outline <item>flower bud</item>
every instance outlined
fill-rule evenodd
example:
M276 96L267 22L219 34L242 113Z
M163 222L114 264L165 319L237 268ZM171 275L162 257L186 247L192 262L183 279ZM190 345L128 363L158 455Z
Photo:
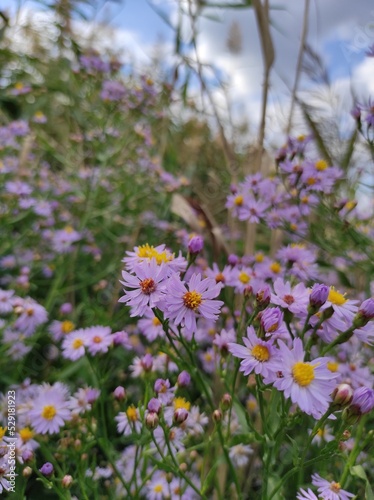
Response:
M31 462L34 458L34 454L32 450L26 448L23 452L22 455L22 459L24 463L26 463Z
M374 300L373 298L369 298L364 301L361 305L356 315L353 320L353 325L358 328L359 328L366 325L370 320L374 319Z
M64 489L65 488L67 489L72 485L73 481L73 477L70 475L66 475L62 478L61 482Z
M321 321L324 321L331 318L334 313L334 310L332 306L331 306L324 310L323 311L321 317Z
M145 424L148 429L152 430L156 428L158 426L159 422L159 418L156 412L149 412L146 416L145 420Z
M148 353L141 359L141 365L145 372L149 372L152 370L153 364L153 359L152 355Z
M31 476L32 472L32 471L31 467L27 466L23 469L22 473L23 477L27 478Z
M313 287L309 297L310 310L311 314L319 310L322 305L324 305L327 300L329 293L329 287L323 284L315 284Z
M69 314L73 311L73 307L71 303L65 303L61 305L59 310L60 314L65 315Z
M220 422L222 419L222 415L223 417L221 410L217 409L215 411L214 409L212 416L214 421L216 422Z
M48 476L52 475L53 471L54 471L54 467L53 466L50 462L46 462L39 470L44 476Z
M243 294L245 298L249 298L251 297L253 293L253 289L252 286L248 285L244 288L243 293Z
M126 399L126 391L124 387L120 386L119 386L114 390L113 394L116 400L121 401L122 401Z
M152 412L158 414L160 413L162 405L161 404L160 400L159 400L156 398L152 398L149 402L147 408L149 412Z
M239 257L234 254L230 254L228 257L228 263L232 266L236 266L239 261Z
M337 386L334 390L331 395L333 401L333 405L335 405L341 408L348 406L351 402L353 398L353 390L352 388L349 384L343 383Z
M232 398L230 394L226 393L222 396L221 403L221 409L224 411L228 410L231 407L232 403Z
M354 391L353 399L352 400L351 407L356 407L361 415L371 412L374 407L374 390L367 387L360 387Z
M187 410L184 408L179 408L175 410L173 419L175 424L180 424L182 423L188 418L189 414L188 410Z
M343 433L341 438L344 442L345 441L351 438L351 433L347 428Z
M188 250L191 255L196 255L202 251L204 244L203 238L200 236L193 236L189 241L188 246Z
M269 304L271 299L271 295L270 286L266 285L263 287L257 292L256 297L256 308L260 310L262 310L266 308Z
M179 375L177 381L178 387L185 387L189 385L191 381L191 378L190 374L186 371L182 371Z

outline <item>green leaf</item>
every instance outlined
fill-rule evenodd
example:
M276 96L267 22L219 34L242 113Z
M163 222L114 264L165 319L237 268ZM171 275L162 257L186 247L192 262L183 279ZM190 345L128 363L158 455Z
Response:
M364 481L365 481L366 485L365 490L365 499L368 500L374 500L374 494L368 478L365 471L362 466L363 465L357 465L352 467L351 466L350 472L352 475L358 477Z

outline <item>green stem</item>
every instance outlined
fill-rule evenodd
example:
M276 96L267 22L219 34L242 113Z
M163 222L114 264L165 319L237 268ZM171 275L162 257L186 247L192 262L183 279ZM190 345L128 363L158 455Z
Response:
M341 478L339 482L343 487L350 472L351 467L353 467L358 456L362 449L362 444L361 440L364 429L364 427L366 420L366 416L362 417L357 429L357 432L355 438L355 442L354 446L351 451L347 461L344 468Z

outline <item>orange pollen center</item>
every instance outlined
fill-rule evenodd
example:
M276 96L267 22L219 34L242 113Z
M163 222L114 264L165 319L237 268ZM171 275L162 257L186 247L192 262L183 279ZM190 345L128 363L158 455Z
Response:
M128 418L130 421L135 422L138 420L137 411L135 407L134 406L130 406L126 411L126 414Z
M26 442L33 438L34 434L32 430L27 427L25 427L19 431L20 436L23 442Z
M215 278L215 279L217 283L221 282L225 282L225 278L223 274L222 273L218 273Z
M251 352L251 353L255 359L261 362L263 362L268 361L270 356L268 348L265 346L259 344L254 346Z
M56 411L55 407L52 405L47 405L43 407L43 409L42 414L41 414L44 419L48 420L52 420L55 416L57 412Z
M34 312L35 311L31 308L30 308L26 310L27 315L29 316L33 316Z
M140 282L140 287L142 291L145 295L149 295L155 291L156 289L156 285L153 279L151 278L147 278Z
M190 292L186 292L183 296L183 300L184 306L188 308L189 309L196 311L202 302L202 295L199 293L195 291L188 291Z
M162 324L161 323L160 320L156 317L155 316L152 320L152 322L154 326L158 326Z
M335 482L333 481L330 486L330 488L333 492L337 493L341 490L341 486L339 482Z
M307 184L310 185L314 185L316 183L316 179L313 177L309 177L307 180Z
M70 321L68 320L66 320L62 322L61 327L62 333L66 334L72 332L74 328L74 324Z
M237 195L234 201L235 205L240 206L242 205L244 200L243 201L243 197L242 195L238 195L238 197Z
M102 341L102 337L98 336L96 336L93 338L93 342L96 343L101 343Z

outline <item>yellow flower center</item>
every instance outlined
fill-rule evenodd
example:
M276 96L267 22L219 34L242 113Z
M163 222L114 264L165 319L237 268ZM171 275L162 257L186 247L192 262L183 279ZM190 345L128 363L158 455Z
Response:
M305 140L306 136L304 135L299 135L297 138L298 142L303 142Z
M52 420L55 416L57 412L54 406L52 405L47 405L43 407L42 416L44 418L48 420Z
M316 179L313 177L309 177L306 182L309 186L310 184L310 186L315 184L316 183Z
M341 294L340 292L336 291L334 287L331 287L329 292L328 299L330 302L336 305L342 305L347 302L347 299L345 299L345 294Z
M93 342L96 343L101 343L102 341L102 337L98 336L94 336L93 338Z
M297 224L293 223L290 224L290 229L294 231L296 231L298 228Z
M239 275L239 281L244 284L248 284L249 283L251 278L250 277L246 272L242 271L241 271Z
M255 260L258 264L259 263L263 262L264 259L264 255L261 253L257 253L255 256Z
M19 431L20 436L23 442L27 442L28 441L34 437L34 433L30 428L26 427Z
M268 361L270 356L269 351L267 347L259 344L260 345L255 345L252 350L251 353L255 359L261 362Z
M308 204L309 200L309 197L307 196L303 196L300 201L304 204Z
M68 320L66 320L62 322L61 326L61 330L63 334L67 334L74 330L74 328L75 324Z
M138 419L137 412L136 408L132 405L126 410L126 414L129 420L133 422L136 422Z
M78 349L84 345L84 343L82 339L80 338L78 338L74 340L72 344L73 349Z
M327 364L327 368L332 372L334 373L338 371L339 365L337 362L329 361Z
M75 229L71 226L67 226L64 228L65 232L70 233L72 233L74 230Z
M333 492L337 493L341 490L341 486L339 482L334 482L334 481L330 484L330 488Z
M234 200L234 204L237 206L241 206L242 205L244 200L242 195L237 195L239 196L236 196Z
M150 259L154 258L156 261L157 265L161 265L161 263L165 263L170 261L173 260L173 255L168 255L166 251L160 252L157 251L154 247L149 245L150 244L144 244L146 245L139 246L138 249L137 254L139 258L146 259Z
M189 309L196 311L200 305L202 301L202 294L199 293L195 291L188 291L190 292L186 292L183 296L183 302L185 306Z
M303 387L309 386L314 379L315 378L314 373L314 368L311 364L302 362L298 362L293 365L292 374L294 379L297 384Z
M348 201L345 205L345 207L347 210L351 210L355 208L357 204L357 201L353 200L352 201Z
M319 430L318 428L317 435L322 438L323 438L325 434L325 430L324 428L320 428Z
M210 355L212 354L208 352L204 354L204 358L206 362L211 362L213 359L212 355Z
M16 90L22 90L24 88L24 84L21 82L16 82L14 87L15 87Z
M328 164L325 160L321 159L317 161L316 160L315 167L318 171L322 171L326 170L327 167L328 169Z
M190 409L191 405L192 404L184 399L186 398L178 397L173 400L173 402L174 410L181 409L186 409L188 412Z
M35 111L34 117L37 118L43 118L45 116L43 112L39 111L37 111L36 113Z
M277 262L273 262L270 266L270 270L275 273L277 274L278 273L281 271L281 265Z
M158 484L154 486L153 491L157 493L161 493L163 490L163 489L162 485Z
M161 323L160 320L156 317L155 316L152 320L152 322L154 326L158 326L162 324Z
M3 438L6 433L7 427L1 427L0 425L0 441Z

